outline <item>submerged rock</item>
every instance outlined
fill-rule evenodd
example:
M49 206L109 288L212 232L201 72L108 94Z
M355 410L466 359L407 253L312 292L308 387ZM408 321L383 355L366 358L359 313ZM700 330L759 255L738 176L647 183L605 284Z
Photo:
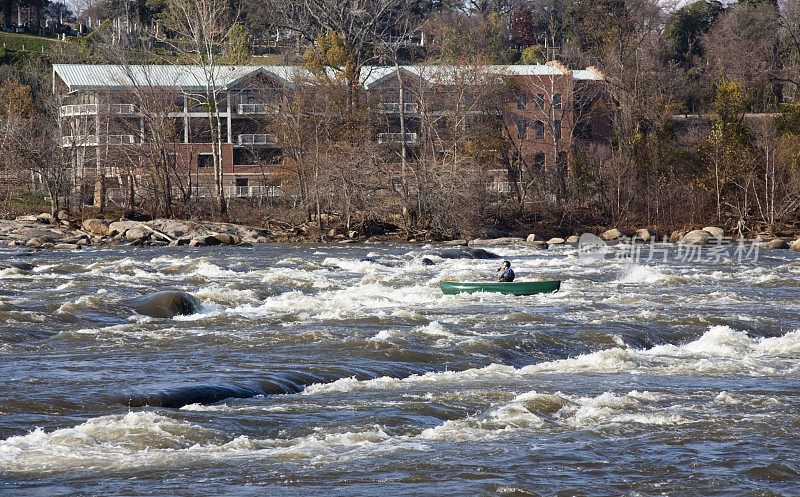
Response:
M183 291L162 291L136 299L133 304L134 310L140 314L158 318L171 318L177 315L188 315L196 313L200 307L200 303L197 298Z

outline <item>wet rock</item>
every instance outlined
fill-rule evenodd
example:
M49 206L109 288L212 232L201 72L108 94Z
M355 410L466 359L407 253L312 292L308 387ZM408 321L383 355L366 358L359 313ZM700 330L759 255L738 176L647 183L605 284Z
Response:
M623 233L615 227L604 232L600 236L600 238L605 241L613 241L623 237Z
M135 241L140 240L145 241L149 239L152 231L148 229L140 223L139 224L130 228L126 230L124 234L124 238L131 241Z
M578 235L571 235L566 239L566 243L575 244L576 244L579 242L580 238Z
M724 230L721 228L713 226L708 226L710 227L705 227L701 230L708 232L711 236L715 237L720 238L724 236Z
M669 238L669 242L674 243L676 243L680 241L684 236L687 232L684 230L676 230L671 233Z
M149 226L173 239L181 238L193 229L192 223L184 221L160 218L146 223Z
M220 245L221 243L219 239L212 235L205 236L201 236L193 237L189 243L189 246L197 247L198 246L211 246Z
M637 229L635 236L640 240L645 243L649 242L652 236L651 232L647 229L639 229L638 231Z
M57 249L70 250L76 250L81 249L81 245L80 245L76 243L56 243L53 248Z
M800 238L790 244L790 249L791 251L800 252Z
M428 266L434 265L435 263L430 259L426 257L423 257L421 261L423 265Z
M526 242L530 244L530 243L537 242L545 242L544 238L536 234L529 234L527 238L526 237Z
M36 216L37 223L38 222L44 224L53 224L53 219L50 213L42 213Z
M761 245L762 247L770 249L789 249L790 245L785 241L781 239L774 239Z
M564 244L565 242L564 238L555 237L553 238L552 238L546 242L548 246L551 245L557 245Z
M197 298L183 291L163 291L142 297L133 301L132 306L136 312L140 314L158 318L171 318L177 315L188 315L196 313L200 307L200 303Z
M487 228L482 232L483 238L490 239L495 239L506 238L509 236L508 232L499 229L491 228Z
M109 235L109 226L112 221L103 219L95 218L90 218L84 220L81 225L83 230L96 235L107 236Z
M137 227L139 227L141 223L134 221L115 221L117 222L110 223L108 229L108 235L113 237L117 236L124 237L125 233L130 229Z
M508 245L521 244L525 242L525 240L519 237L500 237L502 238L484 239L475 239L468 242L468 246L487 246Z
M446 250L439 253L438 255L443 258L450 259L498 259L500 256L481 248L465 247L461 247L461 248Z
M464 246L468 245L468 240L462 239L457 239L455 240L451 240L442 242L443 245L448 246Z
M688 244L697 245L701 245L703 246L707 244L712 235L708 232L704 230L694 230L687 233L680 239L681 243Z
M242 241L238 236L226 233L216 233L211 235L218 240L220 244L229 245L237 245Z

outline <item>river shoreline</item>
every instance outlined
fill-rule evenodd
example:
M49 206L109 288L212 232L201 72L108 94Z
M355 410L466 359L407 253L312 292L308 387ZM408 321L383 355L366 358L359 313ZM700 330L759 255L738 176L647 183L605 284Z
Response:
M50 214L19 216L13 220L0 220L0 245L23 247L34 249L78 250L84 247L143 246L186 246L249 245L261 243L285 243L300 244L311 243L334 244L369 243L439 243L452 246L483 246L526 245L541 249L564 244L577 245L580 237L576 234L564 238L543 236L531 233L526 236L494 229L484 229L480 236L472 239L437 240L426 237L407 237L398 232L371 236L359 236L357 232L340 233L333 229L322 237L311 237L303 226L278 228L270 230L232 223L162 219L147 221L134 221L123 218L118 220L95 218L76 220L61 212L56 223L52 223ZM646 229L630 231L613 228L594 234L606 243L635 242L645 243L662 242L708 245L740 238L716 227L706 227L701 229L673 231L669 235L652 233ZM760 243L760 248L800 250L800 240L789 237L743 237L748 240Z

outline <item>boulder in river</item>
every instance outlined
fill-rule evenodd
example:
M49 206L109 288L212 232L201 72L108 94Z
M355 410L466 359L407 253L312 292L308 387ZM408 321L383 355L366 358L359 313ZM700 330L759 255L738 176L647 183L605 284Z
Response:
M796 240L790 244L790 250L797 252L800 252L800 239L798 239Z
M500 256L481 248L465 247L458 248L441 251L438 255L443 258L450 259L498 259Z
M566 243L572 244L576 244L579 242L580 238L578 235L571 235L566 239Z
M96 235L107 236L109 235L109 226L111 223L111 221L105 219L93 218L88 218L83 221L81 225L83 230Z
M687 233L680 239L681 243L695 245L699 245L703 246L707 244L709 239L713 236L708 231L702 230L694 230Z
M484 238L474 239L468 242L468 246L487 246L508 245L521 244L525 242L524 238L516 237L502 237L500 238L496 238L488 239Z
M651 232L647 229L639 229L638 231L637 229L635 236L640 240L645 243L649 242L652 236Z
M789 249L790 245L785 241L779 238L777 238L761 245L765 248L772 249Z
M613 228L603 232L600 236L600 238L605 241L613 241L623 237L623 233L617 228Z
M563 238L555 237L550 239L546 242L549 245L560 245L565 243L565 241Z
M708 232L711 236L715 237L720 238L724 236L724 230L721 228L713 226L707 226L709 227L705 227L701 230Z
M686 231L682 230L676 230L671 233L669 238L669 242L672 243L677 243L686 235Z
M133 307L136 312L140 314L158 318L171 318L177 315L188 315L196 313L200 307L200 303L197 298L183 291L170 291L159 292L136 299L133 303Z
M530 243L540 241L545 242L544 238L536 234L529 234L526 240L527 243Z

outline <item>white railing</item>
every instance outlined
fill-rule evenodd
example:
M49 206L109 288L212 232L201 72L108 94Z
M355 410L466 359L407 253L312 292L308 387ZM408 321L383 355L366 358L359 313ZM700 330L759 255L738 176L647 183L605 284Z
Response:
M87 146L110 145L130 145L134 144L134 135L101 135L98 140L98 135L80 135L76 136L62 136L62 147L80 147Z
M274 144L278 142L274 134L270 134L238 134L237 137L237 141L239 145L261 145Z
M238 114L242 115L253 114L266 114L278 111L275 105L266 103L243 103L238 105Z
M380 144L394 143L417 144L417 133L405 133L405 137L403 140L402 133L378 133L377 140Z
M400 102L385 102L380 104L380 107L384 113L399 113L400 109ZM418 103L414 102L405 102L403 105L403 110L405 114L414 114L419 112L418 107Z
M110 104L109 109L109 113L114 114L123 115L134 114L136 111L134 104Z
M134 135L106 135L101 137L101 143L111 145L130 145L134 144Z
M109 114L122 115L128 115L135 114L136 109L134 104L123 103L111 104L103 107L97 104L77 104L61 105L61 117L97 115L102 110L107 110Z
M98 112L98 104L71 104L69 105L61 105L61 116L64 117L71 116L92 115L96 115Z
M265 186L232 186L224 187L223 190L226 196L231 197L245 198L256 197L273 197L280 196L280 187L276 185L269 185Z

